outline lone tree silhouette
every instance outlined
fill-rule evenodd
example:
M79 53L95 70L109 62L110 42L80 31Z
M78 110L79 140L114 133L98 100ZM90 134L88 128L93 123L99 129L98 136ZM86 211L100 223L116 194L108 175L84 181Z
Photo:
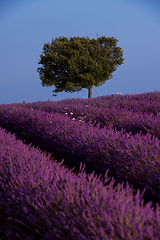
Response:
M121 48L116 46L118 41L118 40L113 37L108 37L102 36L98 38L97 34L97 39L85 37L72 37L68 38L63 36L58 38L52 39L51 43L44 44L42 53L40 56L40 61L37 63L42 65L43 67L37 68L41 81L42 86L50 86L54 85L55 87L54 93L63 92L61 91L70 92L78 92L85 88L89 90L88 98L92 98L92 86L98 87L103 84L108 80L113 77L112 73L116 70L117 67L123 63L123 52ZM53 94L53 96L57 96L57 94Z

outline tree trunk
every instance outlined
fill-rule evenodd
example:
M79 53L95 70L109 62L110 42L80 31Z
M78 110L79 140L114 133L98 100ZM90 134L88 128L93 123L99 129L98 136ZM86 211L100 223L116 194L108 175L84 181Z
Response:
M88 94L88 98L92 98L92 88L90 88Z

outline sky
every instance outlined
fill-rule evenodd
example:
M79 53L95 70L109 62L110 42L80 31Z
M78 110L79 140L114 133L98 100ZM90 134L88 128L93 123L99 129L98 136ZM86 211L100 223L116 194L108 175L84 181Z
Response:
M38 63L45 43L51 42L54 38L62 36L68 37L82 37L97 38L97 34L99 36L114 37L120 41L116 44L123 49L124 64L120 65L113 74L113 78L106 81L106 83L99 87L93 87L92 97L95 97L120 93L123 94L130 94L150 92L160 90L160 63L159 59L160 55L160 0L22 0L0 0L0 104L4 104L43 101L52 100L54 101L71 98L88 98L88 90L84 89L77 93L62 92L58 93L56 97L52 97L54 87L42 87L37 68L41 66Z

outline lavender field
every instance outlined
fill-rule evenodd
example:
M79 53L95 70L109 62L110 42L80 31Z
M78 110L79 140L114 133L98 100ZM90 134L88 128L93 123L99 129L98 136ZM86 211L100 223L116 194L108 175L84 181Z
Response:
M69 99L58 101L51 101L0 105L0 198L0 239L41 239L45 240L54 239L99 239L156 240L160 239L160 91L141 94L129 95L114 95L88 99Z

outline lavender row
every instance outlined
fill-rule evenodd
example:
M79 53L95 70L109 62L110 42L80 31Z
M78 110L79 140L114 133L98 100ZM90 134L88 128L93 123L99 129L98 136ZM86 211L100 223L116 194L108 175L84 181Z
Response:
M40 102L42 101L31 103L25 104L17 104L20 106L24 105L22 106L30 107L36 109L40 109L49 112L54 112L54 111L58 112L62 111L62 113L65 113L66 111L65 107L69 107L69 112L75 112L75 114L82 113L84 112L82 111L79 112L79 108L84 109L85 113L89 111L93 112L93 109L98 109L102 107L104 111L105 110L111 109L113 107L120 110L120 111L125 110L132 110L133 112L146 113L148 114L153 113L155 116L159 111L160 113L160 92L148 92L150 93L136 94L132 94L119 95L121 94L115 95L113 94L109 96L105 96L89 99L68 99L57 101L48 101ZM85 108L88 107L87 109Z
M123 133L123 131L115 131L114 133L112 128L105 128L100 129L96 128L91 124L87 124L73 121L65 116L47 113L39 110L33 110L20 107L13 108L7 106L0 109L0 126L10 131L14 132L22 139L26 139L35 145L46 151L54 154L59 159L65 158L64 163L71 168L75 168L76 172L79 168L80 161L86 164L86 172L90 173L95 170L95 173L104 175L108 168L110 171L110 176L112 176L119 182L127 181L134 186L132 187L142 189L146 187L145 199L156 201L160 203L160 141L156 138L147 133L144 137L142 134L131 135L131 133Z
M144 194L139 192L133 197L132 188L127 184L125 188L123 184L119 184L113 189L114 179L109 179L107 170L103 183L93 174L87 175L83 166L81 164L79 176L74 175L71 171L67 170L59 163L50 161L50 156L47 157L37 149L24 144L14 136L0 129L0 188L0 195L1 199L0 204L0 230L2 239L43 239L58 239L65 240L74 239L79 240L84 239L113 239L117 240L124 239L131 240L136 239L143 240L145 239L156 240L160 239L160 207L157 203L156 209L151 208L151 203L144 205L142 197ZM110 182L105 186L106 182Z
M89 122L94 124L94 126L98 126L101 128L105 126L107 127L111 125L119 131L123 129L127 132L132 132L132 135L142 131L142 134L150 133L150 134L160 138L160 93L155 92L151 93L142 94L134 95L123 95L125 96L117 95L101 97L93 99L76 99L59 101L55 102L51 101L45 102L38 102L26 104L17 105L34 109L43 110L47 112L54 113L56 112L65 115L74 120Z

